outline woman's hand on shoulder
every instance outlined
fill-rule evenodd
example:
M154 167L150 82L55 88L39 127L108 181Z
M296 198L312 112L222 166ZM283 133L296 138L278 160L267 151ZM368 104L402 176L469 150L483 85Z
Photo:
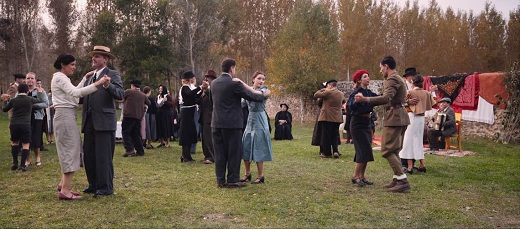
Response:
M92 70L92 71L86 73L84 77L88 79L89 78L93 75L94 75L95 71L96 70Z

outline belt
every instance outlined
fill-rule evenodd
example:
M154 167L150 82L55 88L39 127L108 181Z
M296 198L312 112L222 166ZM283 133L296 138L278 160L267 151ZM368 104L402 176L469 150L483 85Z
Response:
M196 107L196 105L192 105L188 106L180 106L181 109L188 108Z
M367 118L370 118L370 113L364 113L360 114L354 115L355 116Z

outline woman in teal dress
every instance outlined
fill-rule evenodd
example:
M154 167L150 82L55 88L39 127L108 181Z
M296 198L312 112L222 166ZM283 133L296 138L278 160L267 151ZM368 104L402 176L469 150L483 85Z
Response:
M265 109L266 100L261 102L257 102L242 100L242 106L248 106L249 112L247 123L243 136L243 156L245 171L245 175L239 180L242 182L251 181L251 162L253 161L257 163L258 175L255 180L250 183L255 184L264 183L265 178L264 177L263 165L264 161L272 161L273 158L272 153L272 148L267 115ZM265 79L265 75L261 72L255 72L253 79L253 85L252 89L264 92L268 89L264 85Z

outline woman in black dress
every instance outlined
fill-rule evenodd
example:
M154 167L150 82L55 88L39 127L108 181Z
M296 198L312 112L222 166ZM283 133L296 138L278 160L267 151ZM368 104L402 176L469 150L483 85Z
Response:
M192 144L197 143L197 132L196 125L194 119L195 110L197 109L196 104L196 100L200 97L202 93L198 93L201 91L201 87L197 87L192 90L190 87L190 79L194 78L195 76L192 71L188 71L182 74L182 86L180 92L182 100L182 104L180 106L180 118L179 139L179 143L182 147L182 153L181 162L193 162L194 160L191 155L190 150ZM207 88L207 81L205 85Z
M365 70L359 70L354 73L353 78L354 83L356 84L355 89L349 97L348 102L348 109L351 120L350 123L350 132L354 143L355 153L354 162L356 162L352 183L356 184L359 188L366 185L370 185L374 184L366 179L366 173L367 163L374 160L371 142L372 144L372 131L370 127L371 115L374 106L367 102L361 102L355 103L354 96L359 93L366 97L378 96L367 88L370 82L369 73Z
M173 100L171 96L167 92L167 88L161 84L159 88L159 93L157 97L156 101L158 108L156 116L157 126L157 136L160 141L160 145L156 147L169 147L169 140L172 135L173 137L173 119L172 115L173 105Z
M285 104L280 104L281 111L278 112L275 117L275 132L274 139L277 140L285 140L283 139L291 140L293 139L292 132L292 115L288 110L288 105L284 103Z

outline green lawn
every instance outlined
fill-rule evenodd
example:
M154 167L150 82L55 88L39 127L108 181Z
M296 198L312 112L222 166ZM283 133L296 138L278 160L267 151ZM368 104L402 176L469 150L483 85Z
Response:
M165 228L179 227L228 228L260 227L277 228L325 228L463 228L520 227L520 144L505 145L482 139L464 139L463 148L478 153L462 158L426 155L427 174L411 174L412 192L407 194L388 193L381 187L392 179L391 170L386 161L375 151L376 162L369 163L367 175L376 184L371 187L357 188L350 183L354 166L352 145L341 144L342 159L323 159L318 157L318 147L311 146L312 125L299 125L294 127L293 133L296 138L292 141L273 141L274 161L265 163L266 184L250 185L241 189L217 189L213 166L200 163L182 164L179 159L182 150L175 142L171 148L147 150L144 157L132 158L122 158L124 151L122 144L117 145L114 159L115 175L115 195L97 199L88 195L82 200L69 202L57 200L55 187L60 177L60 170L54 145L48 146L49 150L43 153L42 166L27 172L10 171L11 159L9 141L8 121L5 114L0 115L0 198L1 202L0 221L1 228ZM81 191L87 185L84 169L75 175L74 188ZM195 160L203 158L199 145ZM254 167L253 178L257 174Z

